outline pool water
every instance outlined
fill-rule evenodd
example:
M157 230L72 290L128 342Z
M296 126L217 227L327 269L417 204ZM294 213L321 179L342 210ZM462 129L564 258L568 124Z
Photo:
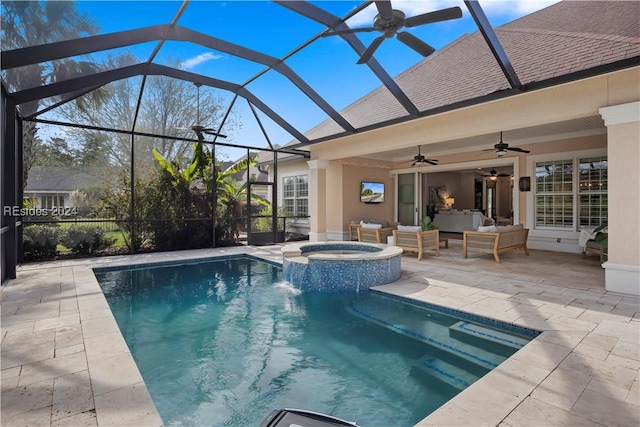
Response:
M111 269L96 270L96 274L122 332L166 426L256 426L272 409L290 407L322 412L356 422L362 426L412 426L498 364L532 338L521 335L509 335L482 325L383 297L373 292L361 294L329 294L318 292L301 292L282 281L279 267L247 257L177 265L117 270ZM492 337L474 351L478 337ZM465 339L465 329L477 331Z

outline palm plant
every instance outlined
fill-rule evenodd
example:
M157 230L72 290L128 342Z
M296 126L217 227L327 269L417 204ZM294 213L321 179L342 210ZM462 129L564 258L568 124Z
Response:
M224 171L215 167L215 179L212 179L212 151L206 150L202 141L193 145L194 154L191 163L183 169L177 161L168 161L161 153L154 149L153 154L165 175L170 178L173 192L181 194L181 199L193 206L202 205L207 199L200 197L206 187L207 192L216 191L217 206L216 213L216 222L221 233L218 237L223 241L233 243L237 242L249 209L250 202L254 201L264 206L270 205L267 200L254 194L251 195L251 201L248 201L248 187L247 182L240 182L235 179L235 175L255 165L255 160L253 156L236 163ZM207 211L204 207L198 210L202 212Z
M43 44L95 34L99 29L86 14L82 14L77 10L74 2L64 1L2 1L2 41L3 50L15 49ZM18 90L35 87L68 79L80 75L97 72L97 65L90 62L65 59L43 64L36 64L6 71L5 78L10 90ZM23 186L26 186L29 171L35 160L35 149L38 143L37 128L34 122L25 122L23 126L23 161L24 165ZM86 108L88 102L100 102L105 96L105 91L95 90L90 96L78 98L78 104ZM41 105L41 100L21 105L20 112L22 117L28 117L36 113Z

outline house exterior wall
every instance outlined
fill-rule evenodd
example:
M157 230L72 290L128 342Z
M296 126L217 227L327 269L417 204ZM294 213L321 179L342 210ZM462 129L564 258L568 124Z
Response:
M336 215L337 219L331 224L337 229L347 232L349 223L354 220L379 219L393 222L395 215L394 209L395 189L395 180L390 176L389 172L391 165L383 162L373 162L362 159L356 159L348 164L342 164L342 173L343 177L341 189L342 193L343 216ZM383 203L375 204L368 204L360 202L361 181L382 182L385 186L385 197Z
M57 207L73 207L73 203L71 199L71 192L57 191L29 191L25 190L24 195L23 195L25 199L33 199L37 200L37 208L44 208L45 206L44 197L53 197L53 205ZM60 200L63 203L59 203Z
M282 181L284 177L303 175L309 176L310 172L307 163L307 159L300 157L294 159L290 159L281 163L278 163L277 178L273 176L273 167L271 164L268 170L268 180L275 183L277 185L278 203L279 208L283 206L283 189ZM287 231L303 234L308 234L310 230L310 223L309 219L295 219L287 222ZM271 191L269 191L265 196L267 200L272 201ZM311 198L309 197L309 203Z
M601 109L640 101L640 66L624 70L526 93L507 98L344 137L311 146L312 156L316 160L333 161L388 151L393 140L393 148L405 148L511 130L601 115ZM634 274L634 284L640 276L640 205L637 200L640 196L640 177L628 178L629 171L637 172L639 161L638 149L640 134L637 121L630 123L618 123L607 127L607 134L579 136L535 144L535 155L569 152L587 152L607 147L605 154L609 157L610 167L609 184L610 264L616 266L616 274L623 270ZM577 231L572 235L576 238L553 243L553 237L532 231L530 241L533 248L569 251L577 251ZM351 203L346 203L346 189L356 187L364 174L348 174L342 170L343 208L343 225L347 216L358 217L362 212ZM517 221L530 228L532 224L533 198L517 196L518 212ZM533 156L519 155L517 176L531 176ZM640 294L640 285L630 288L625 286L625 292ZM380 206L382 214L393 213L393 206ZM460 156L460 162L473 156L472 152ZM325 217L317 232L326 231ZM336 205L332 205L332 215L340 217L334 210ZM635 242L628 242L630 235ZM374 174L370 167L366 172ZM448 160L440 157L442 163ZM319 202L325 199L323 193Z
M606 107L601 110L608 132L609 189L608 193L609 213L608 240L609 248L608 261L603 264L606 270L606 289L612 291L640 295L640 174L638 170L640 163L640 102L634 102ZM636 94L640 93L640 88L636 86Z

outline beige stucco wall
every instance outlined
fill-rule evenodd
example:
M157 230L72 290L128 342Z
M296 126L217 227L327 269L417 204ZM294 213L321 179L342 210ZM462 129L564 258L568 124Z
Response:
M609 255L608 260L604 263L606 288L612 291L640 295L640 174L638 169L640 164L640 101L627 103L600 109L608 131L609 189L608 193L609 201Z
M389 167L385 168L376 168L371 165L367 166L361 165L343 165L343 197L344 215L340 224L340 228L344 230L348 229L349 222L353 220L372 219L379 219L392 221L394 217L394 206L395 180L392 179L389 173ZM361 181L381 182L385 184L385 198L383 203L375 204L366 204L360 202Z
M610 226L609 236L610 248L609 258L611 262L628 265L640 265L640 191L630 191L640 188L640 126L637 121L633 123L627 123L609 126L609 136L612 146L608 151L609 168L608 173L610 182L620 182L626 185L610 186L608 191L609 205L609 224L624 224L623 227Z

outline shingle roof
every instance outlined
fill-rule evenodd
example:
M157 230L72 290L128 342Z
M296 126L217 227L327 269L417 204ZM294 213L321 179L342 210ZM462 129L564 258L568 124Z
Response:
M27 184L25 191L50 191L71 192L85 185L103 182L102 172L87 170L71 170L67 167L41 167L35 166L30 169Z
M640 56L640 1L570 1L566 0L500 27L494 29L510 61L524 86L549 79ZM396 77L396 82L422 112L485 96L494 92L508 90L510 86L480 33L476 32L458 39ZM353 126L357 128L406 116L406 112L384 87L379 87L340 112ZM319 138L338 133L342 130L331 120L326 120L304 134L311 139Z

